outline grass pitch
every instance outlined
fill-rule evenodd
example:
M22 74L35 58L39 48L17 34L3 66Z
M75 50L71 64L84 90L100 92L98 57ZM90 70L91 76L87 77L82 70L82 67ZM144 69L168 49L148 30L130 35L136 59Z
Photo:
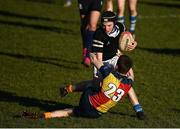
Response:
M109 127L134 128L146 127L153 128L176 128L180 127L180 93L180 47L179 43L180 39L180 8L180 2L177 0L139 0L138 6L139 18L137 22L136 36L138 43L137 49L133 53L128 53L134 60L135 83L134 88L142 105L146 115L146 120L142 121L137 119L128 98L124 102L119 104L108 113L97 119L75 118L76 117L58 119L42 120L32 120L21 118L20 115L23 110L38 112L48 111L56 109L78 105L80 93L73 93L64 98L59 98L58 88L67 83L73 83L92 78L92 69L88 69L81 65L81 40L79 28L79 14L76 1L73 1L73 6L69 8L63 8L64 1L58 0L0 0L0 70L1 74L0 81L0 127L5 128L12 127L38 127L42 128L81 127L81 128L88 127L105 128ZM128 12L126 12L127 25L128 27Z

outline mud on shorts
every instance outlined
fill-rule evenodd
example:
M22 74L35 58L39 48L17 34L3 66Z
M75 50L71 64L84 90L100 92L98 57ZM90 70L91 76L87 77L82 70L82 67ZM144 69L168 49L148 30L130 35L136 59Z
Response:
M89 12L94 11L99 11L100 12L102 7L103 1L104 0L78 0L79 9L80 11L80 15L87 15Z

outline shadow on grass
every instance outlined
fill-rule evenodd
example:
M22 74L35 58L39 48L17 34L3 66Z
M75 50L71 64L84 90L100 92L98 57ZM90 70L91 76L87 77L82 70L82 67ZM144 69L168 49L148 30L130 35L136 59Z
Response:
M25 19L32 20L38 20L51 21L56 21L54 20L53 20L49 18L42 17L30 16L25 15L21 14L19 14L12 12L1 10L0 11L0 16L12 17Z
M142 1L139 0L138 2L139 4L143 4L155 6L161 7L172 8L178 8L179 9L180 8L180 4L175 3L171 3L159 2L154 2L144 1L140 0Z
M28 107L39 107L41 110L46 111L51 111L59 109L72 108L73 106L68 104L58 103L54 101L45 100L41 100L39 99L26 97L18 96L14 93L0 90L0 101L2 102L15 103L19 103L17 104L22 105Z
M25 0L28 1L32 2L45 3L52 4L56 2L53 0Z
M77 35L77 33L72 31L73 30L60 28L59 27L49 26L37 25L33 24L29 24L17 21L8 21L0 20L0 24L2 24L18 27L31 28L36 30L51 31L49 32L61 33L66 34Z
M44 63L54 65L60 67L66 68L67 69L78 70L81 68L71 66L67 66L62 64L59 64L59 61L63 63L76 64L78 64L78 62L66 60L64 59L60 59L48 57L40 57L28 55L24 55L15 53L10 53L0 52L0 55L2 55L15 58L20 59L26 60L30 60L36 62Z
M67 20L57 20L43 17L31 16L20 14L19 14L12 12L1 10L0 11L0 16L10 17L14 18L18 18L30 20L35 20L50 21L54 21L65 24L75 24L79 25L81 23L79 21Z
M128 116L131 117L136 118L136 115L131 115L119 112L109 111L108 112L112 114L124 116Z
M180 56L180 48L175 49L167 48L147 48L137 47L137 49L144 50L145 51L152 52L158 54L162 54L176 56Z
M41 100L39 99L26 97L18 96L14 93L0 90L0 101L2 102L15 103L19 103L17 104L22 105L28 107L39 107L41 110L46 111L51 111L63 109L68 108L73 108L74 106L68 104L58 103L54 101L45 100ZM113 114L117 114L123 116L137 117L134 115L129 115L127 114L114 112L110 111L109 113ZM21 115L15 115L17 116L13 116L16 117L21 117Z
M171 109L171 110L177 113L180 113L180 109L174 108Z

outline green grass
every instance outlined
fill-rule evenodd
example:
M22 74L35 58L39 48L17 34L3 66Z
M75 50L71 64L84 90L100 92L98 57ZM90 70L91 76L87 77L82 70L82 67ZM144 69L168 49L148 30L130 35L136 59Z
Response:
M88 69L81 65L81 40L79 28L79 14L76 0L71 8L62 8L64 1L58 0L1 0L0 4L0 69L1 73L0 82L0 127L4 128L11 127L72 127L124 127L128 128L133 127L174 128L180 127L180 93L180 47L179 43L180 39L180 8L180 2L177 0L153 0L139 0L138 6L139 18L137 24L137 28L136 35L138 43L137 49L133 52L128 54L132 57L134 61L135 83L134 87L147 118L143 121L137 120L131 105L126 98L123 103L119 104L108 113L97 119L77 118L73 117L69 118L42 120L31 120L18 117L24 109L25 110L40 112L52 110L60 108L64 106L78 105L80 93L73 93L64 98L59 98L58 92L58 88L65 84L78 82L84 80L91 79L92 75L92 69ZM128 17L128 12L125 13Z

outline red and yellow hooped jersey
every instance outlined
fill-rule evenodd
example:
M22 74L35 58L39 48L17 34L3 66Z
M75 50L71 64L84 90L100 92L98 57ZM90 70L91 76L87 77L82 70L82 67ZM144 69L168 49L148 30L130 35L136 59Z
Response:
M111 108L117 104L128 92L131 87L133 81L124 76L120 75L119 76L119 77L116 76L112 73L111 73L103 79L103 81L101 91L89 97L90 101L93 106L94 107L100 112L104 113L108 111Z

